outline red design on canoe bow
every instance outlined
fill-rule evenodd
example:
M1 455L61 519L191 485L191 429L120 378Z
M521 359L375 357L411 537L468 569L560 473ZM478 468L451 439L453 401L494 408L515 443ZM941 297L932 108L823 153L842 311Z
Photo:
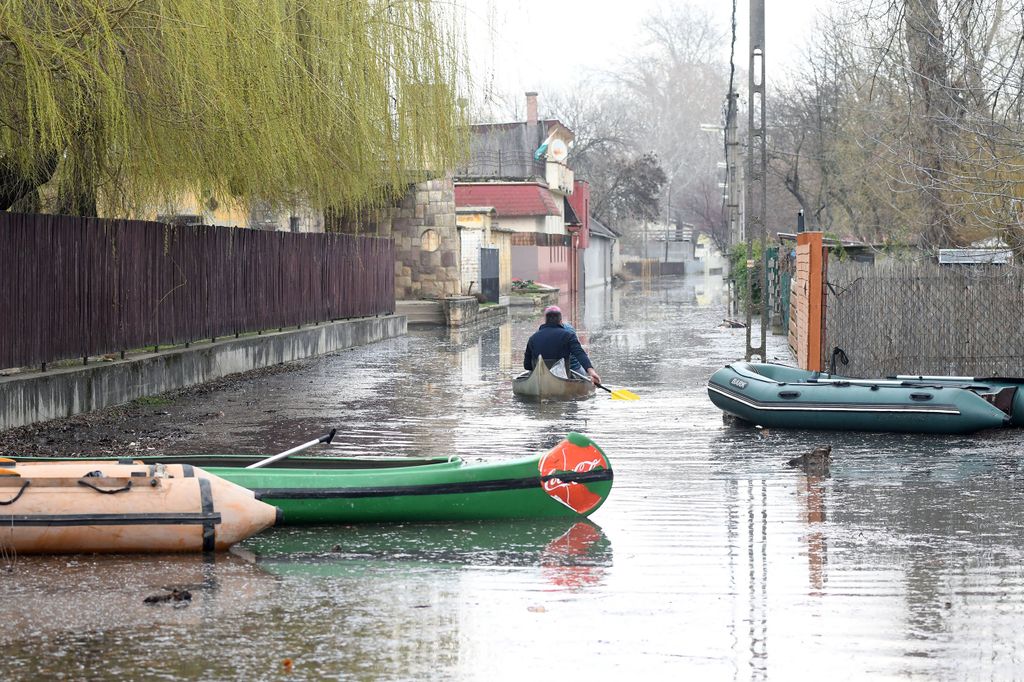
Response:
M539 468L543 488L550 496L581 514L586 514L601 503L602 497L588 489L585 483L562 480L556 475L560 472L582 473L610 468L602 453L593 445L582 447L565 440L541 458Z

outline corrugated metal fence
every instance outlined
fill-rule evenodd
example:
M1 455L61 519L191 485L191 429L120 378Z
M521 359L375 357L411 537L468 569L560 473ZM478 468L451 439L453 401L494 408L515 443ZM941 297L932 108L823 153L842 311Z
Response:
M166 344L175 344L241 333L346 318L387 314L394 312L394 243L389 240L340 234L296 234L210 226L180 227L151 222L0 213L0 368L31 365Z
M1021 376L1024 372L1024 270L1015 265L939 265L929 262L882 261L873 265L839 260L833 256L828 267L828 290L825 357L837 346L847 352L849 366L837 365L836 373L870 377L904 374L979 376Z

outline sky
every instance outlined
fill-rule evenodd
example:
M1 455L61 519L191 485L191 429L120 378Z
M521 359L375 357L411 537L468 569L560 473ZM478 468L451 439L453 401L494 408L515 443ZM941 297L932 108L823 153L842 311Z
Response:
M518 103L528 89L538 91L542 100L545 90L569 90L582 71L591 70L610 70L635 44L642 19L658 8L681 4L682 0L563 0L468 0L466 29L469 51L478 93L484 90L496 92ZM773 76L782 77L786 66L798 60L803 46L812 36L814 19L820 9L828 8L829 0L765 0L766 23L765 54L769 94ZM749 0L737 0L737 32L736 61L738 69L746 71L749 28L747 21ZM728 0L690 0L691 4L706 10L717 19L728 36L732 3ZM722 47L724 59L728 59L729 44L727 39Z

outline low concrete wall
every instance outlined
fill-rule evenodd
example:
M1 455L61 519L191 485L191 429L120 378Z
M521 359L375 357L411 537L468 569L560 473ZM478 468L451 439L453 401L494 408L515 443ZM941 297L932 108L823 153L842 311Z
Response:
M531 309L557 304L559 300L559 288L551 288L541 292L519 292L513 293L510 297L510 306L514 307Z
M508 304L497 304L497 305L479 308L473 322L478 323L503 320L509 318L510 309Z
M449 327L455 327L464 326L470 324L475 320L476 314L479 308L479 303L475 297L469 296L456 295L447 297L442 302L442 306L444 314L445 322Z
M446 325L453 328L472 326L484 321L509 317L509 305L494 305L482 306L474 296L453 296L443 299L443 305Z
M125 360L0 377L0 430L101 409L230 375L372 343L406 334L408 321L401 314L382 317L340 321L300 329L219 341L205 345L144 354Z
M445 318L443 306L441 300L400 300L396 302L396 314L407 316L408 324L415 325L423 324L434 325L445 325Z

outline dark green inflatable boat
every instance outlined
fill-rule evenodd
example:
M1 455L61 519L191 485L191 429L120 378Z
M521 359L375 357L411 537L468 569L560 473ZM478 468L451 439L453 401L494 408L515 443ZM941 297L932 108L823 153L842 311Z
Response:
M1017 387L982 385L947 377L945 381L926 378L856 379L803 370L776 364L735 362L715 372L708 382L707 389L711 401L725 412L745 421L765 427L806 429L963 434L1009 425Z

